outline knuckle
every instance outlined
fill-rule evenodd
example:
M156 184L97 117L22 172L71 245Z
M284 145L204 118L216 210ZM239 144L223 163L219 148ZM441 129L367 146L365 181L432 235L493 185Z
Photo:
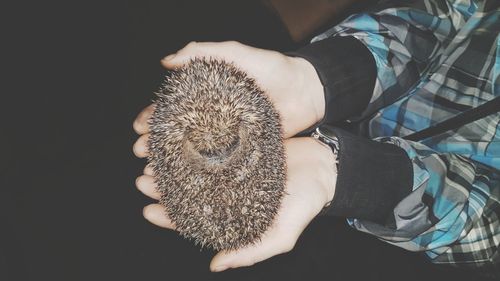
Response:
M253 257L249 259L244 266L252 266L258 262L258 261L257 257Z
M139 144L139 140L137 140L134 144L132 148L134 153L136 154L134 155L138 155L139 146L138 142Z
M287 253L293 250L293 249L295 245L296 244L292 241L285 240L281 246L281 253Z
M137 132L135 133L139 133L141 131L141 127L139 122L136 118L136 120L134 120L133 125L133 129Z
M197 46L197 42L195 41L191 41L183 48L186 49L193 49Z
M147 144L147 135L142 135L136 142L133 146L133 151L135 154L135 155L140 157L145 153L146 153L148 149Z
M234 40L229 40L231 41L227 41L225 42L227 46L232 47L237 47L242 44L240 43L239 42Z
M147 119L149 114L151 113L147 110L142 110L144 111L141 111L137 119L139 120L137 121L145 121L145 119Z
M148 217L150 216L150 210L149 206L145 206L142 211L143 217L147 218Z
M290 252L293 248L292 246L287 246L283 248L282 253L286 253Z

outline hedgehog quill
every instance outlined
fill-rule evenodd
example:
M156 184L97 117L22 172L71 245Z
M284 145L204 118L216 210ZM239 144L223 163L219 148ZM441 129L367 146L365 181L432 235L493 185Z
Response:
M175 224L181 235L192 240L197 244L217 250L237 249L258 241L263 233L271 226L280 206L286 179L286 172L283 136L279 115L266 95L248 75L232 64L214 59L194 59L184 66L170 73L160 89L154 102L155 109L149 121L151 134L148 143L148 161L153 169L157 188L161 195L160 203L165 207L166 214Z

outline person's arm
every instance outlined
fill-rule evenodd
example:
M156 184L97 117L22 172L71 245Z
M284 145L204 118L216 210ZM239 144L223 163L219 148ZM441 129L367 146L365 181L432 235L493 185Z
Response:
M326 105L325 116L318 126L328 134L337 136L340 144L339 166L335 195L325 214L347 217L353 227L375 235L384 240L412 251L424 251L435 263L466 263L473 266L482 266L499 259L498 247L500 232L500 224L494 213L499 211L500 185L498 173L470 159L465 155L437 152L421 144L396 137L385 138L374 141L327 126L341 121L361 119L368 116L408 94L437 59L477 7L477 3L462 4L457 1L410 1L415 6L384 9L377 12L353 15L342 23L314 39L313 43L292 54L306 59L314 66L324 87Z
M348 217L350 225L357 229L374 235L383 240L411 251L424 251L433 263L444 263L461 264L488 269L495 263L500 263L499 241L500 233L500 222L497 215L500 210L500 172L472 160L463 155L452 153L439 153L420 143L405 140L398 137L387 137L371 140L354 135L337 128L322 127L322 132L327 136L336 136L339 142L338 171L335 194L330 205L323 213L327 215Z
M378 11L355 14L313 39L311 43L296 51L287 53L289 55L304 58L314 66L323 85L325 97L325 117L315 125L332 124L345 120L356 121L372 114L381 108L408 94L409 90L418 83L422 75L443 52L445 48L478 6L476 1L466 4L461 1L406 1L396 8L378 8Z

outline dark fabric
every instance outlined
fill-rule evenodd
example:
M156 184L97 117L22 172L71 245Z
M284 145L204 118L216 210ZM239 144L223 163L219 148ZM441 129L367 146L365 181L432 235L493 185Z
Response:
M418 141L433 137L448 131L462 127L475 121L500 111L500 96L486 102L475 108L472 108L462 113L438 123L433 126L414 133L403 138L413 141Z
M335 123L359 116L367 106L372 95L376 78L376 65L373 57L371 53L360 41L351 36L343 37L338 37L329 38L309 44L294 52L287 53L287 55L301 57L310 62L315 68L324 88L325 98L325 116L315 127L323 124L327 124L331 125Z
M339 152L338 157L339 163L335 195L329 207L322 214L369 220L378 223L383 223L390 218L390 213L398 202L412 191L413 179L413 173L412 164L405 151L397 146L391 144L378 142L351 134L341 129L323 125L319 130L330 136L337 136L339 143Z

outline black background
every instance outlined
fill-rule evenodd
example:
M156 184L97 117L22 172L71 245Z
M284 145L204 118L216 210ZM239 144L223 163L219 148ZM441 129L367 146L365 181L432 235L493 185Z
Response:
M145 162L134 157L131 148L136 138L131 125L137 113L150 102L165 73L159 63L159 59L192 41L212 41L235 40L258 47L284 51L296 49L299 45L292 42L277 18L256 1L153 1L49 2L39 1L33 3L1 8L2 44L1 60L2 66L0 165L0 280L402 280L471 279L467 273L431 266L418 255L406 252L348 228L342 219L322 218L315 219L301 237L293 251L250 267L219 273L209 273L208 266L214 252L200 249L172 232L153 226L142 218L142 208L151 201L135 189L134 180L141 172Z

